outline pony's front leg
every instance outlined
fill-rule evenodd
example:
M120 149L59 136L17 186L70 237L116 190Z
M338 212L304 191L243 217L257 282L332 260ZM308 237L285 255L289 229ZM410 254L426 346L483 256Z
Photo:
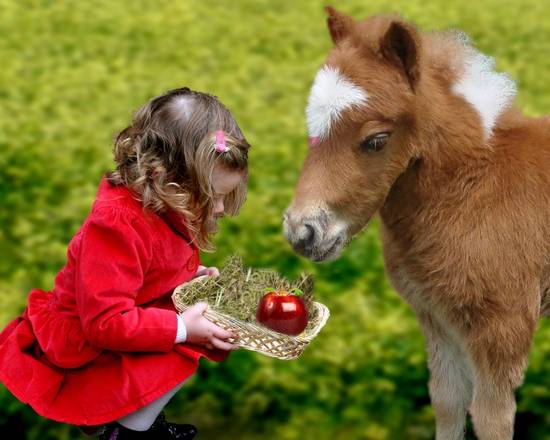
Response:
M516 404L514 394L514 387L507 384L495 382L492 377L478 377L476 382L473 401L470 409L475 431L479 440L512 440L514 431L514 421L516 408Z
M434 317L426 313L419 313L418 318L426 339L428 356L428 365L430 372L429 390L436 421L436 440L462 440L464 436L467 410L472 398L472 388L471 373L465 356L458 342L448 329L443 328Z
M471 346L471 352L475 373L473 400L470 410L472 417L474 429L479 440L512 440L514 432L514 422L516 407L514 391L521 384L536 323L537 310L530 317L519 314L501 316L499 321L494 323L487 323L472 333Z

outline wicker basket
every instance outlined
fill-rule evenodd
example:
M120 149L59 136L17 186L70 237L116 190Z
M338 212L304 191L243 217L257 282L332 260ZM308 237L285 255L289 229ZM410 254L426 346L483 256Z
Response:
M330 314L326 306L317 302L313 302L314 310L306 328L300 335L293 336L273 331L256 323L239 320L210 308L203 314L207 319L219 326L238 335L238 342L229 338L230 342L235 343L240 347L260 353L264 355L284 360L289 360L298 358L307 346L316 336L326 323ZM181 313L191 305L185 303L182 294L183 284L174 290L172 297L176 309Z

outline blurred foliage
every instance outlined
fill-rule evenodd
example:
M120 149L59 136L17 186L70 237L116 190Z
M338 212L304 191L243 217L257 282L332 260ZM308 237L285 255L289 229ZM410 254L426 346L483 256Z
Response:
M324 330L298 361L283 362L241 350L222 364L203 363L196 376L166 408L172 418L198 424L203 439L428 439L434 436L433 415L429 403L423 339L413 315L385 280L376 221L350 245L338 261L317 266L294 255L281 234L281 214L290 200L306 148L304 109L311 82L331 45L325 26L324 2L314 0L272 1L267 0L211 1L60 1L0 0L0 220L0 325L4 325L24 308L27 293L32 287L51 288L56 273L64 263L66 245L88 213L101 175L112 166L111 152L112 136L129 122L132 112L148 99L169 89L185 85L218 95L233 112L252 145L249 198L239 217L225 220L217 240L218 252L204 256L206 264L218 264L235 251L242 253L248 266L275 268L290 278L305 270L317 275L316 297L329 306L333 314ZM545 0L481 0L474 2L403 0L352 0L333 4L356 19L373 13L397 11L425 30L459 28L470 34L480 50L496 57L498 70L509 71L519 84L519 103L530 116L550 110L547 73L550 69L550 18ZM547 320L538 329L525 382L518 394L517 438L540 439L549 438L550 424L550 326ZM0 387L0 425L28 439L58 439L81 438L76 428L42 419Z

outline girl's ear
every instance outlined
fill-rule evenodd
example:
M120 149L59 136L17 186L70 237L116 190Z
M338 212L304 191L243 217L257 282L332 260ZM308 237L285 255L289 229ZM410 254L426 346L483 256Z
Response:
M383 56L403 72L408 80L413 91L419 79L420 73L418 59L419 38L415 28L403 22L393 21L380 41L380 50Z
M349 34L350 28L352 24L352 19L349 17L337 11L333 7L328 6L324 8L328 15L327 22L328 29L330 33L332 41L336 45L340 41L347 35Z

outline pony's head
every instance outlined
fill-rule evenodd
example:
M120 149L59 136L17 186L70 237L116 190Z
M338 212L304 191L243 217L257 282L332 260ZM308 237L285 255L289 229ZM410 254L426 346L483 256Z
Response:
M298 252L316 261L334 258L354 234L361 230L383 202L392 184L404 170L417 151L406 141L413 124L415 89L419 80L419 40L416 30L396 17L388 16L375 17L362 22L356 22L328 7L328 26L334 45L325 64L318 72L312 87L306 112L309 133L310 151L304 163L293 203L285 214L285 235Z
M353 236L363 229L384 202L398 178L426 154L433 156L451 154L451 148L443 148L441 139L455 138L463 144L485 144L497 117L499 98L503 107L515 90L506 77L492 72L491 60L475 51L461 34L444 34L436 38L429 34L420 35L416 29L396 15L375 16L363 21L355 21L327 6L328 27L334 46L314 80L306 111L310 148L302 169L293 201L285 214L284 225L285 235L296 251L315 261L334 259Z

